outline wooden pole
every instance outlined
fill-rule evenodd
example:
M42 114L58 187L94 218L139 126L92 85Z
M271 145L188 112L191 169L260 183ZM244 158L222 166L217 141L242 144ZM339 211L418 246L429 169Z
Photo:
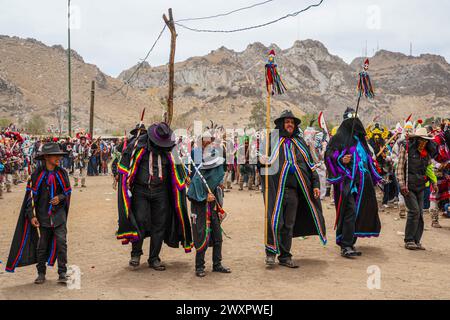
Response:
M68 0L68 53L67 51L68 59L68 135L71 136L72 134L72 93L71 62L71 24L70 20L71 16L70 12L71 8L71 0Z
M167 103L167 108L168 108L165 121L169 126L172 122L173 116L173 110L174 88L174 64L176 48L176 41L177 35L171 7L168 11L169 19L164 13L163 18L171 33L171 46L169 64L169 91Z
M270 135L270 131L271 121L270 123L271 115L271 94L272 90L269 87L267 98L266 121L266 130L265 153L266 157L265 172L265 192L264 196L265 202L265 244L267 244L267 240L268 232L267 228L268 226L268 203L269 185L268 187L269 181L269 165L268 161L269 155Z
M89 127L89 131L91 138L93 138L94 130L94 113L95 95L95 81L92 81L91 86L91 92L90 111L90 118Z

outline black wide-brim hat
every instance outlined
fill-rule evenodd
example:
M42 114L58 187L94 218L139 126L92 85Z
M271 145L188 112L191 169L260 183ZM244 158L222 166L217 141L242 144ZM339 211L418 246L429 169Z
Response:
M294 119L294 121L297 128L301 123L301 120L294 115L291 110L286 110L282 112L279 118L278 118L274 121L275 125L279 128L282 128L284 123L284 119Z
M151 141L159 147L168 148L174 147L176 144L175 138L173 134L173 132L170 128L168 124L167 124L163 122L161 123L154 124L148 128L148 136L150 140Z
M62 151L60 148L59 144L52 142L51 143L47 143L43 145L42 149L37 155L35 158L37 160L43 160L46 155L52 155L63 156L67 154L67 153Z
M135 129L131 130L130 133L132 136L136 136L139 130L147 131L146 130L146 128L144 124L140 124L136 125Z

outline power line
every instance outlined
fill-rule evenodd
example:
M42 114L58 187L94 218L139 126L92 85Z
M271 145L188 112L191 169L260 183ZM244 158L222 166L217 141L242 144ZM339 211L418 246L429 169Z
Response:
M249 6L233 10L229 12L215 15L211 16L202 17L194 18L190 18L178 20L176 22L196 21L201 20L205 20L210 19L227 16L237 12L242 11L260 6L264 5L271 2L276 1L274 0L269 0L262 2Z
M150 49L146 55L128 78L119 89L112 93L109 97L114 95L121 91L125 86L129 86L131 81L133 78L138 72L142 67L149 57L151 53L154 49L156 45L161 38L166 28L165 24L162 29L157 38Z
M236 29L230 30L218 30L200 29L192 28L184 25L177 22L175 22L176 25L188 30L195 32L208 33L233 33L251 30L254 29L265 27L291 17L295 17L301 13L305 12L314 7L318 7L322 4L324 0L320 0L320 2L316 4L311 5L299 11L297 11L293 13L288 14L275 20L265 23L253 26Z

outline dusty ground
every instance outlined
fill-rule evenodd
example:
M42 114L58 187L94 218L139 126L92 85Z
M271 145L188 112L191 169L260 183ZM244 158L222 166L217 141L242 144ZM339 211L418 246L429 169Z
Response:
M326 200L324 208L327 221L329 244L323 247L317 238L295 239L293 246L294 257L301 267L295 270L278 267L268 271L264 265L263 229L263 205L260 193L234 190L226 196L226 208L230 216L223 226L231 239L226 239L224 245L224 264L232 268L233 274L227 275L208 273L206 278L198 279L193 273L194 254L185 254L182 249L177 250L164 247L161 255L169 270L161 273L151 270L144 263L138 271L131 271L127 268L130 248L115 240L116 216L116 196L111 187L110 177L88 178L88 189L74 191L69 222L69 265L80 266L82 273L80 290L72 290L56 284L56 270L48 270L48 282L41 286L34 285L35 267L19 268L14 275L4 272L4 265L0 265L0 299L236 299L445 299L450 299L448 268L450 264L450 220L441 220L444 228L439 230L429 228L430 218L426 217L427 228L423 242L429 251L423 252L411 252L404 249L402 237L398 232L403 232L405 220L398 220L396 209L381 213L383 225L382 236L378 239L360 240L359 244L364 254L360 259L352 261L341 258L334 242L335 237L332 228L334 220L334 210ZM12 194L7 194L4 200L0 200L0 259L5 264L23 193L24 185L20 185ZM371 290L367 288L367 267L377 265L381 271L381 290ZM208 272L210 267L210 251L208 257Z

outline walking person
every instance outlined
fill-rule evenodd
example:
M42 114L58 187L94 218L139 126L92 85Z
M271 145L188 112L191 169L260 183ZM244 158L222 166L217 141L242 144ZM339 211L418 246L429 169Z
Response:
M436 146L431 140L433 139L428 134L426 128L419 128L404 141L400 147L399 159L397 169L397 175L401 193L404 197L407 210L407 220L405 230L405 248L409 250L426 250L421 242L424 229L423 209L424 205L424 193L428 179L426 178L431 174L426 170L431 164L431 159L436 153ZM437 185L434 181L432 189L437 190Z

